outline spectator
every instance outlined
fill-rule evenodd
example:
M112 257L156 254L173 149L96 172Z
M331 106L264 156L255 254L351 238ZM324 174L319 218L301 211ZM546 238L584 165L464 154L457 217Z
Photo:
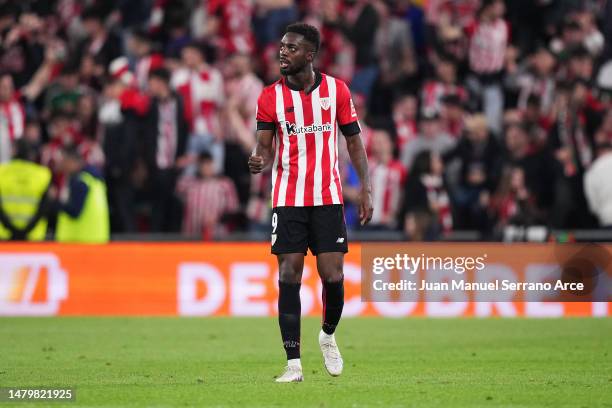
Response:
M51 179L51 173L48 168L35 163L37 156L36 145L22 139L14 142L15 150L14 158L6 164L0 164L0 240L18 240L39 241L44 240L47 230L47 219L49 211L49 190Z
M0 63L3 67L5 72L11 75L15 82L16 87L20 88L26 85L34 75L37 70L44 61L46 45L44 21L36 14L29 12L23 12L15 22L14 15L13 20L4 31L3 40L1 44L2 53L0 56ZM4 3L5 8L8 5Z
M394 15L390 5L386 2L381 0L373 2L379 17L379 24L375 35L374 44L374 50L380 71L379 74L379 82L401 86L403 81L414 76L417 72L416 53L414 47L411 30L407 21Z
M458 95L450 94L442 97L440 101L441 105L440 111L441 127L442 131L446 133L454 139L456 140L460 138L464 131L464 124L465 114L464 105Z
M604 41L604 37L602 33L598 28L596 24L595 17L592 11L585 9L581 9L576 16L576 21L580 24L584 37L582 44L589 52L593 56L597 56L602 53L605 44Z
M76 122L77 131L85 137L92 140L100 140L100 128L97 114L98 110L98 102L96 99L96 93L89 91L80 96L77 102L76 117Z
M37 154L35 162L39 162L40 146L42 142L42 137L41 122L35 117L31 117L26 121L24 133L22 138L36 147Z
M374 42L379 23L379 17L375 8L370 2L363 0L344 0L344 6L342 10L338 8L325 7L324 23L330 26L338 28L354 46L356 51L355 62L357 69L353 78L352 90L359 93L369 96L370 88L376 78L378 70L375 64Z
M521 167L509 166L503 170L498 190L492 198L491 203L492 216L496 220L494 230L496 236L504 237L504 240L513 239L510 228L518 226L525 227L535 225L541 222L541 214L537 208L536 199L526 184L527 176Z
M53 48L48 47L44 62L38 69L34 75L28 83L20 89L16 91L12 76L7 73L0 73L0 163L7 161L11 158L11 145L23 135L26 117L26 105L37 99L51 75L52 68L56 61Z
M509 30L507 22L503 18L505 7L503 0L483 0L475 23L467 29L470 36L469 57L470 69L472 73L469 83L470 90L474 93L480 108L485 112L490 129L498 135L501 130L504 102L500 80L503 74L509 42Z
M269 204L271 199L271 190L269 186L271 185L272 173L270 168L268 170L256 175L251 178L251 184L249 190L249 196L246 207L246 217L249 223L249 231L259 232L263 231L269 233L271 229L270 221L271 215L271 208Z
M79 71L77 66L71 65L65 65L62 68L57 80L52 83L45 94L44 107L44 114L48 116L59 111L72 114L76 113L77 103L82 93L82 90L79 85Z
M87 37L78 45L78 51L77 55L79 60L85 55L89 55L94 58L94 62L98 67L95 69L100 72L104 70L112 61L121 56L121 42L120 38L106 28L104 19L107 16L99 6L93 6L84 10L81 16L81 20Z
M355 71L355 46L344 34L337 24L325 20L326 15L335 15L341 7L342 0L306 0L306 13L303 19L305 22L319 28L321 33L322 41L317 59L319 68L330 75L350 83Z
M435 25L452 24L456 24L462 27L468 27L474 20L474 16L478 10L479 0L458 0L450 2L445 0L429 0L425 6L425 12L428 23Z
M555 92L555 84L554 71L556 67L556 60L554 55L545 47L539 47L528 59L524 65L520 67L516 74L506 79L509 86L516 89L518 96L518 107L524 110L530 97L535 96L539 98L540 104L539 108L543 113L548 113L552 107L553 99Z
M231 178L237 187L241 204L246 205L249 195L249 191L251 184L251 177L247 165L248 157L255 146L255 134L253 130L256 126L256 113L257 99L263 88L263 83L252 71L250 56L246 54L235 54L228 59L228 65L226 69L225 84L227 99L224 114L228 127L225 137L225 159L224 174Z
M64 146L73 145L77 145L81 142L81 138L77 131L75 126L74 115L63 111L57 111L49 120L49 125L47 131L49 135L49 141L42 147L41 156L41 164L49 167L54 174L56 185L60 187L61 181L61 173L59 167L61 160L61 151Z
M265 45L276 42L286 26L287 25L298 19L297 9L293 0L256 0L256 9L253 17L254 33L257 43Z
M600 126L595 135L594 140L596 145L604 145L608 143L612 143L612 108L608 108L608 109L603 118Z
M157 1L152 10L149 23L149 31L155 35L163 39L165 44L164 49L164 55L169 59L175 59L180 58L181 50L187 45L193 42L193 37L190 30L189 21L191 17L191 11L189 6L187 0L175 0L173 1ZM203 25L202 20L199 24Z
M567 56L568 50L579 48L583 44L585 36L579 23L574 20L567 20L562 25L560 29L560 35L551 40L550 49L562 58Z
M456 142L447 134L441 129L439 117L434 113L429 113L421 116L419 136L405 145L401 153L401 161L405 168L411 168L414 158L423 151L430 151L441 155L448 152L455 146Z
M146 161L152 183L153 204L151 226L153 232L168 232L175 231L180 223L180 210L174 198L174 193L179 172L188 164L189 159L186 155L186 150L188 135L187 123L184 118L184 108L181 98L175 94L170 86L170 73L162 68L151 71L148 87L151 98L151 105L147 117L147 124L145 150Z
M517 111L518 117L518 123L522 123L527 131L530 139L530 144L536 149L542 149L547 147L548 141L548 136L552 124L550 118L550 112L552 111L552 107L548 110L549 114L543 114L542 105L538 96L532 95L527 99L526 106L522 111Z
M0 75L0 118L2 118L0 130L0 163L10 160L10 151L12 143L21 137L24 131L25 119L25 114L23 104L15 93L12 77L7 74Z
M550 143L555 152L557 159L562 164L565 175L569 177L579 173L581 178L585 169L591 162L593 154L592 143L596 125L602 112L602 107L593 97L590 93L587 82L583 80L576 80L570 86L566 101L560 105L560 109L557 113L557 119L551 130L549 138Z
M127 60L122 60L120 67L115 66L114 74L103 90L103 95L98 114L103 136L103 149L106 160L104 173L108 184L109 207L112 230L118 232L136 232L136 217L134 207L136 184L134 177L137 168L144 169L144 156L143 149L139 147L139 141L144 140L145 130L143 124L144 118L149 108L148 98L138 92L133 86L133 75L127 69Z
M208 4L205 36L211 39L216 47L226 55L237 52L250 54L254 48L254 40L251 28L251 20L253 13L253 6L251 1L247 0L212 0L207 2Z
M593 58L589 53L587 49L581 46L578 46L567 51L567 55L559 76L566 81L572 81L579 80L590 81L593 76L594 65Z
M442 106L442 100L446 97L455 96L463 103L467 102L467 92L463 87L457 84L457 78L456 65L451 59L442 57L438 61L435 67L436 71L436 77L425 82L421 94L421 109L424 114L440 114Z
M256 104L259 94L263 88L263 83L255 74L252 67L251 56L247 54L236 53L228 58L227 65L225 71L225 92L227 96L227 104L224 113L229 127L225 137L226 142L240 147L244 152L249 154L255 145L255 138L252 130L255 126Z
M598 156L584 175L584 183L585 193L589 208L593 214L597 216L600 226L608 228L612 228L612 184L609 179L612 172L612 143L602 144L598 147Z
M579 225L588 226L592 221L589 215L584 195L583 181L584 173L591 163L593 156L593 138L596 124L602 112L599 103L593 98L585 81L578 80L571 84L565 104L560 104L556 122L550 131L549 144L554 153L559 165L560 172L555 189L555 206L551 222L555 227L564 228L570 228Z
M402 152L405 146L417 138L417 98L413 95L407 94L396 98L393 104L392 118L395 126L395 131L397 138L395 145L398 152ZM362 128L362 138L364 133Z
M369 114L367 104L366 98L364 95L357 93L353 93L353 101L355 109L360 120L361 134L362 142L369 158L371 153L372 127L370 122L372 121L372 115Z
M134 58L133 65L137 84L140 90L146 90L150 73L154 70L163 67L164 63L163 55L156 51L151 36L146 32L142 30L134 30L128 40L127 45L127 50Z
M196 176L185 176L178 183L177 191L183 197L185 209L182 232L187 235L200 236L205 240L211 240L227 233L227 225L223 225L223 216L236 211L238 207L238 200L234 184L227 178L216 173L212 157L209 153L205 152L198 157L198 170Z
M77 146L64 146L61 151L60 170L69 182L60 195L58 204L59 210L56 229L56 240L60 242L83 243L93 243L100 244L108 242L110 238L109 211L105 184L101 173L93 167L86 165L76 147Z
M77 103L77 112L76 117L75 130L82 138L80 143L78 149L87 164L96 168L100 171L103 171L105 159L103 149L99 141L101 138L101 130L97 116L97 104L94 94L90 93L84 93L79 99Z
M517 125L510 125L505 132L505 145L508 156L507 163L511 165L514 173L520 170L520 175L514 174L508 177L512 181L510 184L516 187L516 183L521 182L529 192L530 204L537 208L541 212L546 211L550 211L554 194L554 187L556 175L556 169L552 155L546 149L538 150L534 149L530 142L528 132L525 126ZM508 191L508 185L506 185L504 191L505 195ZM528 195L523 194L524 198Z
M171 83L181 96L185 107L185 116L188 122L191 135L188 145L189 154L195 158L199 152L206 150L210 151L215 162L216 171L221 172L223 168L224 154L223 145L224 133L221 128L219 116L225 100L222 75L218 70L206 62L202 46L195 43L189 43L182 49L181 54L183 67L175 71L172 77Z
M398 213L400 209L401 199L401 186L403 183L405 175L405 171L401 163L393 158L393 143L388 132L381 129L375 129L372 135L372 154L370 166L370 178L372 181L372 194L374 210L369 229L384 230L391 230L396 228L397 224Z
M417 154L409 172L409 176L404 187L404 202L400 219L405 236L411 241L433 240L451 231L453 222L449 197L447 193L443 177L444 166L439 154L425 150Z
M433 47L429 52L429 62L431 66L430 70L435 72L435 66L440 58L452 59L455 63L458 78L464 78L469 69L468 53L469 47L469 42L462 29L455 25L450 25L444 24L434 28L434 32L431 35L431 42Z
M486 210L490 201L491 193L496 190L500 175L501 167L500 155L501 149L496 139L491 136L486 118L483 114L476 114L466 120L466 135L460 139L455 148L445 155L445 162L454 159L459 159L460 163L459 178L459 186L454 186L453 201L456 206L456 226L460 229L474 229L482 231L486 231L489 227L486 216Z

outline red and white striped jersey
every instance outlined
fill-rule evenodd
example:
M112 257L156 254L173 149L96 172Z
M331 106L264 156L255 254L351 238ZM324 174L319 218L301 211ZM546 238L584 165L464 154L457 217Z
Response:
M374 210L371 221L372 225L377 225L391 227L395 227L397 216L400 209L401 197L406 172L401 162L393 160L385 164L373 161L370 170L370 178L372 181L372 197Z
M228 53L242 52L243 53L249 53L253 52L255 43L251 28L251 21L254 11L254 2L247 0L207 0L203 2L209 16L215 16L219 18L219 28L217 37L223 50Z
M509 27L506 21L500 18L492 22L477 22L467 29L470 36L469 61L471 70L478 74L492 74L500 72L504 67L506 52L510 34Z
M316 79L312 89L309 93L294 88L284 77L263 90L258 100L257 125L258 130L269 129L276 129L275 157L272 169L272 207L293 206L298 207L343 204L342 192L338 167L338 129L347 137L360 133L357 114L354 108L349 89L343 81L316 71Z
M426 81L422 89L421 96L421 110L423 114L432 114L441 112L442 102L442 98L449 95L455 95L459 97L462 102L466 102L468 98L466 90L461 86L453 84L446 84L437 80Z
M211 228L220 223L221 218L224 214L233 212L238 209L239 203L235 186L231 179L222 176L213 178L201 179L189 176L179 179L177 186L177 192L183 197L185 202L183 226L182 230L184 234L193 235L198 235L203 234L207 228Z
M219 112L224 102L224 91L223 78L221 74L216 68L211 67L207 67L197 72L191 71L187 69L179 69L173 74L171 82L174 87L183 99L186 119L189 124L191 132L200 135L215 135L218 139L222 137L221 125L219 121Z
M139 89L143 91L147 89L147 85L150 73L154 70L163 67L164 63L164 57L160 54L155 53L141 58L136 62L135 68L135 72L136 80Z
M21 138L25 128L25 113L23 105L19 99L19 95L16 95L14 98L8 101L0 103L0 123L2 126L2 132L7 132L11 143L17 139Z

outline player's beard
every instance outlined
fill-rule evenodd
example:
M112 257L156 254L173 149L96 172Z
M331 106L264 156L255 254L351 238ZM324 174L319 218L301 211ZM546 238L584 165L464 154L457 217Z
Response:
M285 68L280 68L280 74L284 76L295 75L302 71L305 67L306 63L299 65L290 65Z

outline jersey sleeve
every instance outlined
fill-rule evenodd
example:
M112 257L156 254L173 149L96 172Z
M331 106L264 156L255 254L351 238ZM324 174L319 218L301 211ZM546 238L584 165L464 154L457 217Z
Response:
M257 101L257 109L256 114L257 126L257 130L275 130L275 123L276 121L274 109L275 105L275 101L272 99L271 94L266 87L261 93Z
M351 136L361 132L356 111L352 100L350 92L346 84L342 81L338 81L337 106L337 121L341 131L346 136Z

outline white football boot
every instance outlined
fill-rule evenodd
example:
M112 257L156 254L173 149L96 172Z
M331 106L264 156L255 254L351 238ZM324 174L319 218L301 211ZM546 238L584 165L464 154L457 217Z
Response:
M343 360L335 340L335 336L326 334L325 332L321 330L319 336L319 344L323 355L325 368L331 376L339 376L343 370Z
M276 378L275 382L279 383L302 382L303 380L303 376L301 364L297 358L297 362L290 360L287 365L284 373L280 377Z

